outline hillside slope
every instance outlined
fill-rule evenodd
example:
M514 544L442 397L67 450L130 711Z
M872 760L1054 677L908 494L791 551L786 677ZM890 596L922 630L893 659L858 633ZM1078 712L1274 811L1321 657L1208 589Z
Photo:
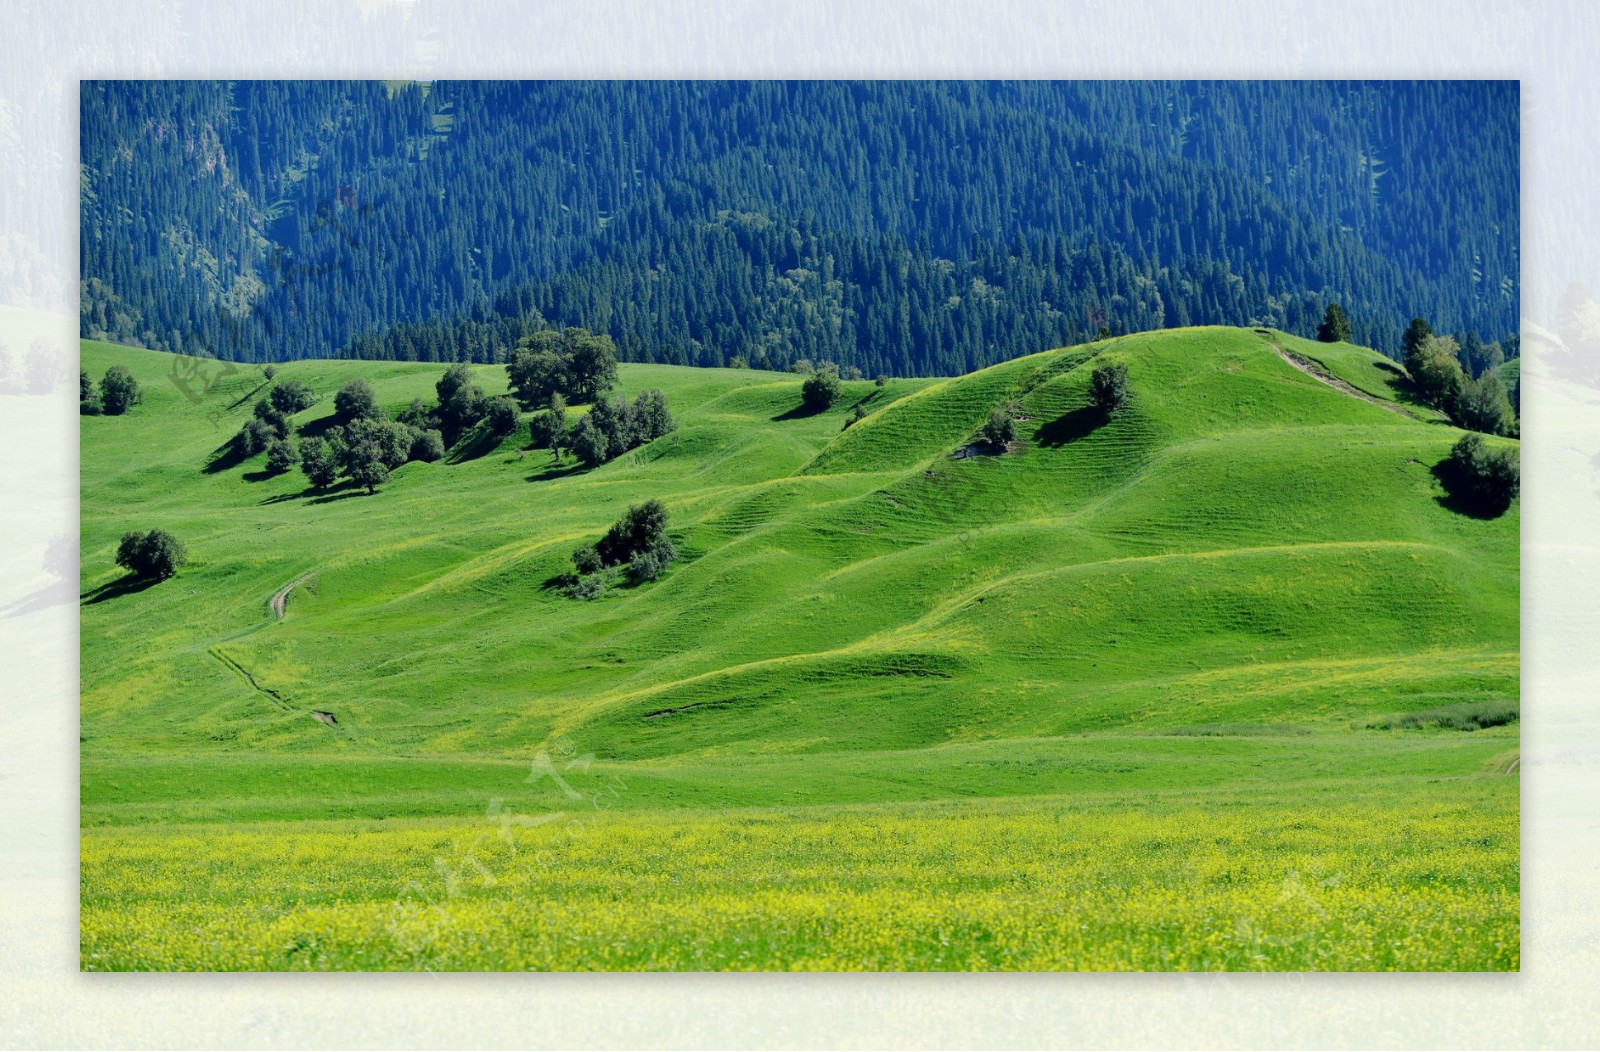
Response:
M148 394L126 417L82 419L81 963L85 969L948 969L1515 969L1518 965L1518 511L1484 520L1450 510L1431 471L1459 433L1405 403L1376 354L1247 330L1212 328L1150 333L1033 355L957 379L850 383L828 413L801 413L798 376L626 364L622 389L663 388L678 431L590 472L527 450L527 427L497 447L404 466L376 493L307 491L301 476L206 464L263 392L261 372L85 342L84 368L129 367ZM630 503L662 498L682 557L662 579L587 602L554 587L574 547L594 540ZM391 410L431 394L438 366L319 361L280 367L324 397L296 422L315 429L340 383L364 375ZM172 580L142 588L112 566L120 533L161 526L187 542L192 560ZM1004 456L953 457L996 404L1016 405L1022 440ZM1088 408L1088 377L1101 360L1128 364L1132 403L1109 421ZM478 368L478 383L503 391L503 369ZM854 404L870 415L841 431Z
M85 368L128 363L151 393L130 416L84 420L83 549L86 589L116 580L110 556L123 529L166 526L188 542L194 561L174 583L84 605L83 714L87 753L137 746L233 749L505 752L572 733L601 756L624 758L700 751L880 749L1107 728L1238 721L1343 721L1398 706L1516 696L1517 514L1483 522L1445 509L1431 471L1458 433L1361 402L1294 369L1251 331L1198 329L1140 335L1023 358L954 380L851 385L832 412L797 417L798 379L737 371L624 366L623 390L663 386L680 421L678 433L591 472L563 472L519 435L473 462L406 465L377 495L306 493L299 473L264 479L257 463L207 475L205 458L248 414L256 372L240 372L192 405L161 375L175 360L148 352L86 344ZM632 501L664 499L684 558L663 581L583 603L547 584ZM306 361L281 369L325 396L305 417L326 414L332 389L352 375L366 376L390 406L430 392L436 366ZM1019 449L1005 456L952 459L993 405L1013 401L1027 419ZM1132 407L1106 423L1086 407L1089 371L1101 359L1129 364ZM280 622L267 607L273 593L299 579ZM339 712L337 735L306 717L312 708ZM840 433L843 414L861 400L872 415ZM503 370L482 368L479 382L503 391Z

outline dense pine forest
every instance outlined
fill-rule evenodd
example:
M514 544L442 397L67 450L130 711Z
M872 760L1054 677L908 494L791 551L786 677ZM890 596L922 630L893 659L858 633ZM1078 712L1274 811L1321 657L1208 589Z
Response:
M501 362L523 334L576 325L611 335L624 360L784 368L804 360L889 375L954 374L1096 335L1193 324L1260 324L1312 336L1330 301L1343 304L1355 340L1398 356L1409 318L1514 352L1518 309L1518 86L1509 82L472 82L85 82L81 95L82 336L255 362L331 356L430 361Z

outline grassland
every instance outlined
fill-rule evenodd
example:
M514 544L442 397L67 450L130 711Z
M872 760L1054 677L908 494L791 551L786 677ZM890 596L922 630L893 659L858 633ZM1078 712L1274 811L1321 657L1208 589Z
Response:
M85 342L84 369L127 364L148 394L128 416L82 421L82 957L84 968L1514 968L1518 965L1516 724L1408 718L1411 713L1515 711L1518 688L1518 511L1487 521L1450 510L1431 471L1460 433L1406 398L1391 366L1366 350L1228 328L1139 335L1032 356L949 381L852 382L829 413L802 415L796 376L625 364L622 390L664 389L679 431L592 472L526 449L528 433L401 470L377 493L308 491L301 476L205 467L263 390L260 372ZM665 500L682 559L663 580L584 603L551 586L573 550L645 497ZM324 397L295 421L314 430L344 380L362 375L392 409L431 395L438 365L313 361L279 367ZM123 530L157 526L186 540L192 559L175 580L144 588L123 580L110 558ZM1005 457L949 457L999 402L1021 410L1023 442ZM1127 362L1134 402L1108 422L1086 406L1091 361ZM1278 356L1275 343L1402 413L1331 388ZM476 379L490 393L505 390L504 370L481 366ZM293 581L282 620L268 600ZM854 404L871 415L841 432Z

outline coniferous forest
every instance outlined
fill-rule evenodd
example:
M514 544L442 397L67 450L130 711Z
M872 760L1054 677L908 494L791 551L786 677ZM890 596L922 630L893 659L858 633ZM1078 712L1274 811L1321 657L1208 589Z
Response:
M1409 319L1514 353L1518 311L1518 126L1515 82L112 82L85 82L81 96L81 335L156 348L256 362L331 357L500 362L523 334L575 325L611 335L623 360L784 368L803 360L888 375L954 374L1097 335L1193 324L1266 325L1313 336L1329 302L1342 303L1354 340L1398 357Z

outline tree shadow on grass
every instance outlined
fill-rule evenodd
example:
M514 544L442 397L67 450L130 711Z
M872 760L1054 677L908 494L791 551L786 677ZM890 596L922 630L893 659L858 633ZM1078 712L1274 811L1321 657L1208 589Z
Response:
M244 473L241 477L245 481L253 483L260 482L279 477L283 473L265 469L260 469Z
M589 470L575 459L559 465L552 463L526 476L526 481L531 482L554 480L582 473Z
M815 416L827 411L825 407L807 406L803 401L801 404L783 413L769 418L775 422L780 422L798 419L803 419Z
M481 458L499 448L505 436L495 435L482 427L475 427L459 439L451 448L444 459L445 464L460 464Z
M1035 440L1041 447L1058 447L1086 437L1109 421L1109 416L1097 406L1087 405L1071 411L1052 421L1043 424L1035 431Z
M205 474L215 474L228 470L241 464L246 458L240 455L231 438L212 451L211 458L203 468Z
M325 504L354 497L363 497L373 495L368 493L364 486L359 485L352 480L347 479L324 491L320 491L322 495L314 497L305 502L309 505L316 505Z
M237 400L228 407L229 411L239 408L252 399L262 390L271 384L271 380L263 379L257 386L244 394Z
M158 583L158 579L153 577L142 577L132 574L127 574L122 577L81 594L79 598L86 605L96 604L123 596L141 592Z

